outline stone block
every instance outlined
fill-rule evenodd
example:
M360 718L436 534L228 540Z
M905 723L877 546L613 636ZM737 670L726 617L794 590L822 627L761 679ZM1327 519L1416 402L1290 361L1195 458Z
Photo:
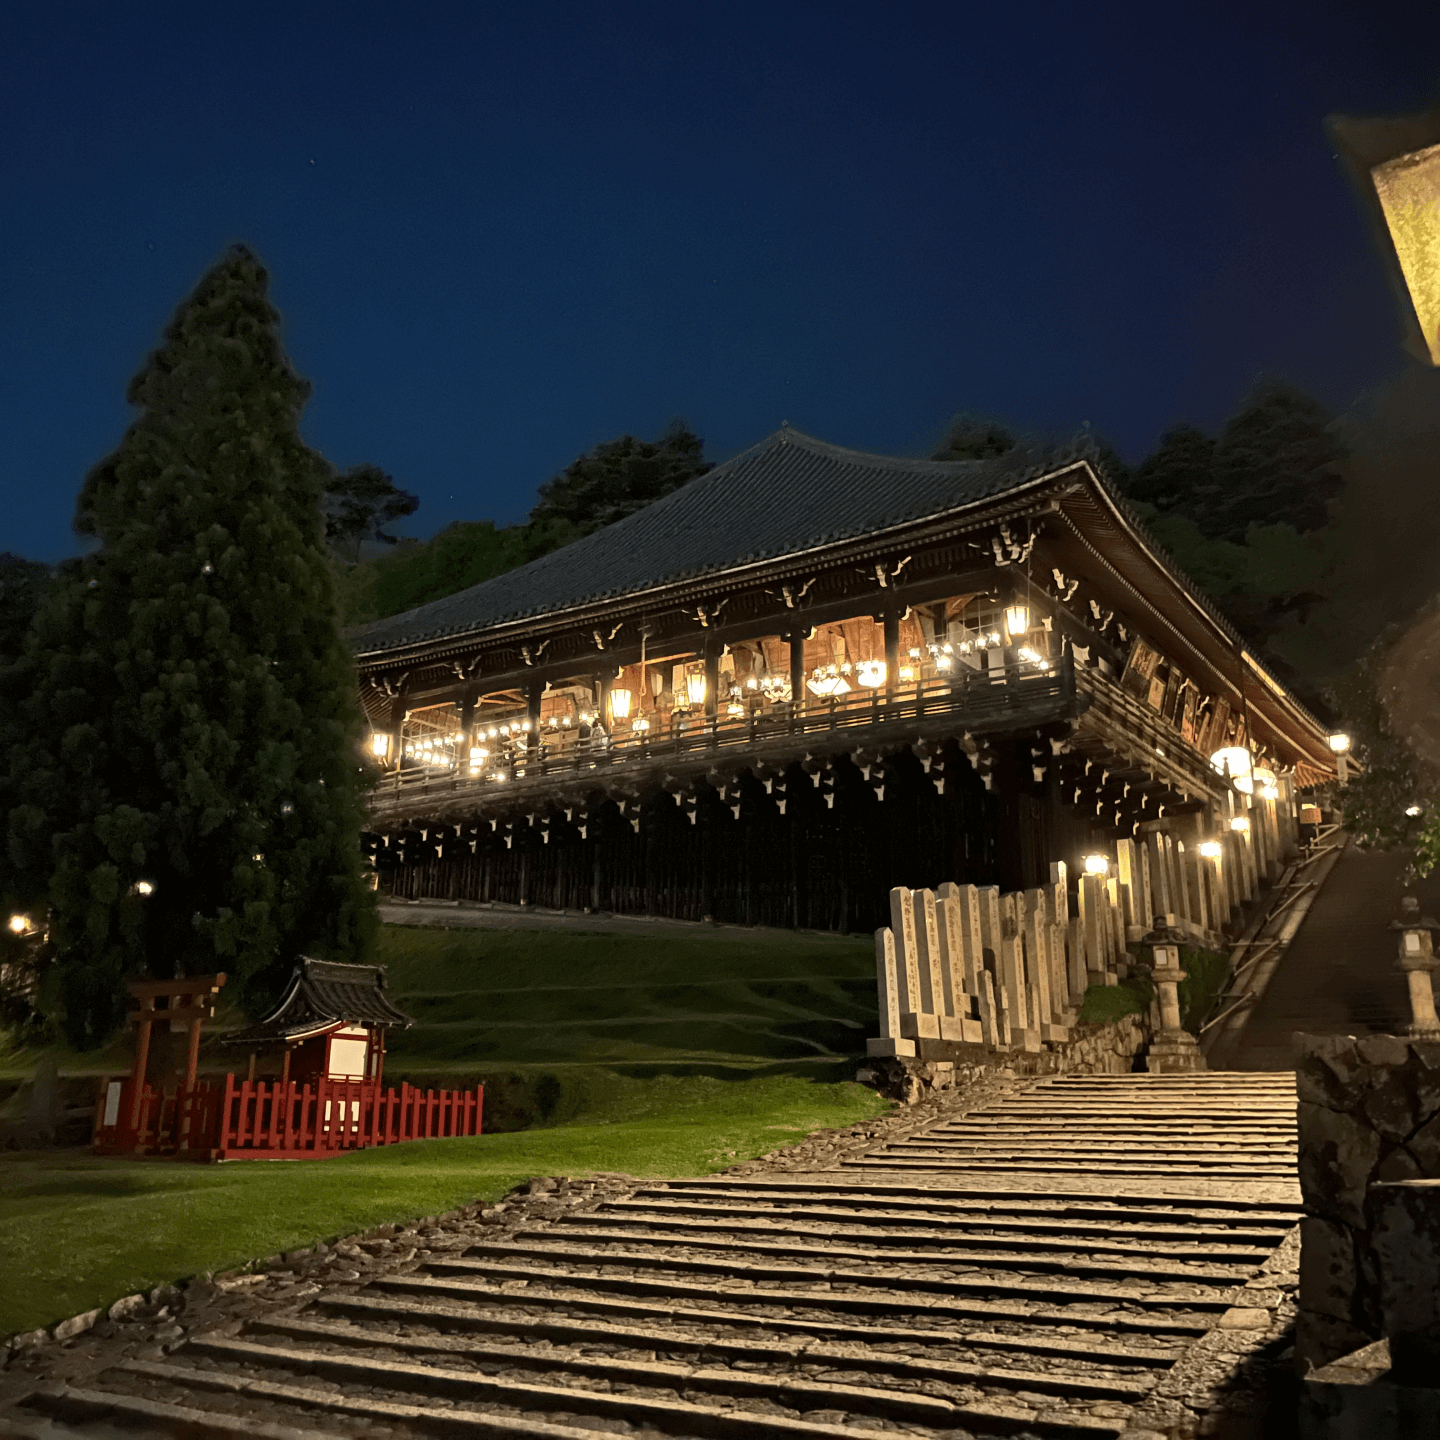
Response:
M1431 1177L1440 1175L1440 1114L1429 1119L1415 1130L1407 1139L1406 1146L1417 1162L1421 1176Z
M940 1038L958 1043L979 1044L984 1043L982 1024L978 1019L962 1017L943 1016L939 1018Z
M130 1318L146 1306L146 1298L140 1294L133 1294L121 1298L111 1305L107 1313L109 1319L114 1321Z
M1299 1268L1299 1303L1305 1310L1323 1314L1348 1323L1352 1321L1357 1280L1353 1231L1344 1224L1312 1216L1301 1220L1301 1252Z
M1366 1093L1361 1105L1361 1111L1364 1117L1384 1139L1393 1142L1401 1141L1415 1129L1420 1117L1416 1116L1413 1095L1405 1082L1402 1070L1382 1069L1376 1072L1373 1083Z
M1381 1140L1370 1127L1346 1113L1303 1102L1298 1106L1299 1154L1299 1176L1306 1207L1312 1213L1339 1220L1359 1228L1365 1225L1363 1204L1365 1193L1380 1160Z
M1356 1047L1361 1060L1366 1064L1377 1067L1401 1067L1410 1059L1411 1045L1403 1038L1386 1034L1371 1034L1358 1039Z
M1361 1330L1351 1323L1301 1308L1296 1317L1295 1342L1295 1361L1300 1372L1322 1366L1374 1342L1378 1338Z
M1405 1384L1440 1383L1440 1179L1423 1179L1373 1185L1370 1194L1371 1226L1369 1244L1376 1271L1378 1310L1382 1332L1390 1339L1394 1378Z
M1400 1440L1440 1434L1440 1388L1397 1383L1387 1344L1382 1340L1349 1351L1306 1376L1300 1393L1297 1420L1300 1440Z
M916 1046L914 1040L888 1037L866 1039L866 1057L877 1058L891 1056L913 1057L916 1053Z
M1407 1146L1396 1145L1385 1152L1376 1168L1374 1179L1380 1182L1398 1182L1422 1178L1425 1172Z
M100 1318L103 1312L98 1308L69 1318L58 1323L52 1329L51 1334L55 1340L62 1341L75 1337L89 1330Z
M920 1039L940 1039L939 1017L933 1014L906 1012L900 1015L900 1032L902 1037L913 1040Z

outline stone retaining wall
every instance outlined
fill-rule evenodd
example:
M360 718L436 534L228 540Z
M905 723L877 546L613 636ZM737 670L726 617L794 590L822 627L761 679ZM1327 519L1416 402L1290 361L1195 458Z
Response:
M1372 1242L1382 1196L1370 1189L1375 1183L1440 1177L1440 1043L1376 1034L1363 1037L1296 1035L1299 1129L1299 1174L1305 1204L1295 1358L1302 1369L1323 1366L1383 1338L1381 1268Z
M1015 1079L1063 1074L1130 1074L1153 1036L1149 1016L1132 1014L1110 1022L1072 1026L1068 1041L1047 1044L1043 1050L1000 1049L938 1041L921 1041L919 1057L889 1057L868 1059L858 1076L871 1075L871 1082L887 1096L913 1105L934 1091L974 1089L998 1074Z

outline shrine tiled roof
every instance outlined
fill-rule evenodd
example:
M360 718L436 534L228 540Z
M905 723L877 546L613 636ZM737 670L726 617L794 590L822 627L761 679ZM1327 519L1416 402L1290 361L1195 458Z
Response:
M224 1043L240 1045L299 1038L324 1031L336 1023L408 1028L414 1021L390 1003L384 994L385 974L383 967L347 964L302 957L276 1009L257 1024L224 1037Z
M536 618L690 578L714 574L886 530L1000 496L1054 472L1089 452L1086 447L1023 442L1002 456L980 460L937 461L875 455L827 444L786 426L756 446L626 518L528 564L460 592L366 627L351 637L352 650L362 660L416 644L461 636L510 621Z

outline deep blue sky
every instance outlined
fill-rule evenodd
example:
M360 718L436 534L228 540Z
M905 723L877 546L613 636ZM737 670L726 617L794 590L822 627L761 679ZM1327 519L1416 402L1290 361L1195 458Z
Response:
M1218 424L1260 369L1279 369L1338 407L1401 365L1392 301L1320 125L1326 112L1416 109L1440 81L1440 6L1372 0L1345 4L847 3L465 4L91 4L16 0L0 13L0 176L5 201L0 298L0 547L51 561L77 549L68 527L80 481L128 423L123 391L178 302L229 241L249 242L267 263L296 367L315 383L305 436L339 465L375 461L423 499L409 529L424 536L454 518L522 518L540 484L589 446L628 430L649 437L683 414L721 460L788 421L827 440L877 451L921 454L956 410L984 411L1035 431L1069 432L1088 422L1137 460L1174 419Z

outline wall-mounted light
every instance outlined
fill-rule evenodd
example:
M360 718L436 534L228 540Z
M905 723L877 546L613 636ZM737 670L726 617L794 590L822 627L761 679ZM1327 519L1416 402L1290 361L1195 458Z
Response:
M1200 843L1199 854L1204 857L1212 860L1221 858L1223 851L1222 845L1217 841L1211 840Z

